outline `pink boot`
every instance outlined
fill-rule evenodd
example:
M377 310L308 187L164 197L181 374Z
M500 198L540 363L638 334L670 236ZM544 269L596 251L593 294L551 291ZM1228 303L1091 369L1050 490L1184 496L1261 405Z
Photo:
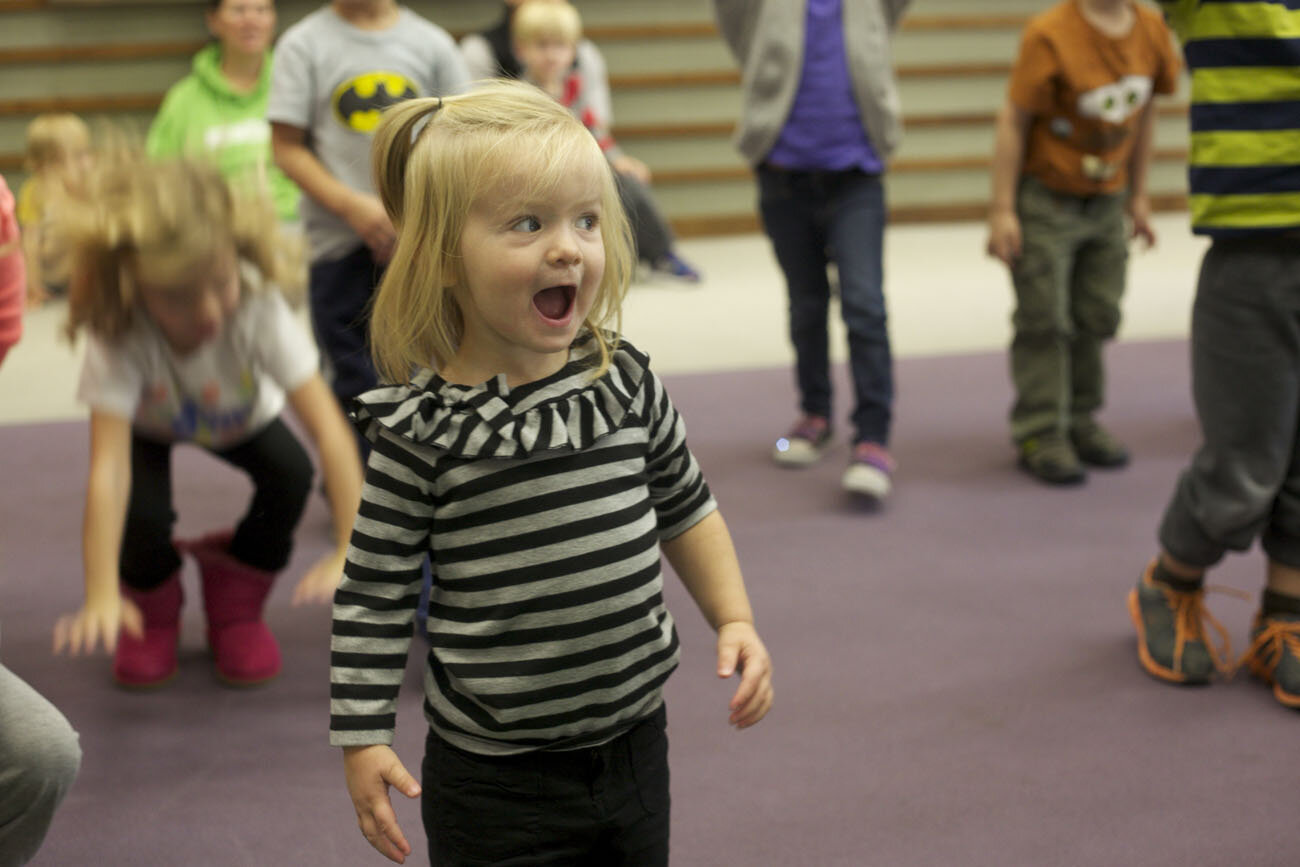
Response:
M176 675L180 609L184 599L178 572L150 591L142 591L121 585L122 596L134 603L142 614L144 633L143 638L135 638L124 630L120 632L114 657L113 674L116 682L125 687L140 689L160 686Z
M276 575L244 564L226 553L234 533L224 530L180 545L196 559L200 568L205 609L208 622L208 642L214 653L217 676L229 684L239 686L257 685L274 678L281 670L281 658L277 642L262 619L262 610Z

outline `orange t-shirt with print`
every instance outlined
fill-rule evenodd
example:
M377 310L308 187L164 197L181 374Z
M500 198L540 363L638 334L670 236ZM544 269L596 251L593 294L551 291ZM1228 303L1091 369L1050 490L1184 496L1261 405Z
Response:
M1120 192L1128 187L1128 167L1140 116L1154 93L1169 94L1175 90L1180 63L1164 21L1158 12L1134 2L1134 23L1126 37L1114 38L1097 31L1083 16L1076 0L1066 0L1029 20L1021 40L1020 52L1010 78L1010 99L1015 106L1032 115L1022 170L1055 191L1077 195Z

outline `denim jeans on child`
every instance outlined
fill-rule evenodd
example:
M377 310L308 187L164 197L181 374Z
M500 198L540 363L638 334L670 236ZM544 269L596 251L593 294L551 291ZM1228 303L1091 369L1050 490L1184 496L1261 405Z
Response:
M882 177L858 171L791 171L762 164L758 169L761 218L786 279L789 297L790 334L796 353L796 379L802 412L832 419L832 394L829 363L828 318L831 290L826 266L833 261L837 269L841 313L847 329L850 369L856 398L851 420L856 430L855 440L887 445L892 418L893 378L883 285L882 249L886 214Z
M376 386L377 378L369 347L369 309L384 268L376 263L368 247L361 246L341 258L313 263L310 267L309 307L315 336L332 370L331 388L346 411L349 399Z

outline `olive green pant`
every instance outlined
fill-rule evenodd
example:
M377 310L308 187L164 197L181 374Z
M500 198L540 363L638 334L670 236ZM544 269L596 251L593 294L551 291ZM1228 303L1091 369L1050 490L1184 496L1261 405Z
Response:
M1119 302L1124 290L1128 252L1125 213L1126 194L1075 196L1053 192L1034 179L1025 176L1018 189L1017 208L1022 234L1022 253L1010 271L1017 300L1012 322L1014 334L1009 356L1016 397L1010 415L1012 438L1017 441L1051 432L1067 434L1071 426L1089 420L1104 402L1103 344L1115 335L1120 321Z

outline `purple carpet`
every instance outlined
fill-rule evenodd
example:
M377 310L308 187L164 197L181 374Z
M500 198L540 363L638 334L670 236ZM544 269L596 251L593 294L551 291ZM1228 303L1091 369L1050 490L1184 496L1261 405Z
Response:
M842 439L823 464L803 472L779 470L768 461L769 441L794 415L787 370L666 377L737 543L761 629L776 662L776 709L759 727L739 734L725 725L730 686L715 679L710 634L675 579L668 589L684 643L683 664L668 686L673 775L675 865L1146 865L1294 865L1300 862L1296 801L1300 719L1249 677L1199 690L1160 685L1139 671L1123 597L1154 549L1154 529L1177 474L1196 444L1182 342L1121 345L1112 350L1109 424L1133 447L1135 462L1123 472L1096 472L1082 489L1056 490L1036 484L1015 469L1004 422L1009 393L1003 355L906 360L898 367L897 493L883 510L864 509L837 490L847 449ZM190 572L180 676L169 688L139 696L111 687L106 658L56 659L49 650L52 623L81 600L80 528L87 445L84 424L0 427L7 483L0 499L0 659L58 705L82 734L83 771L57 818L36 865L348 865L385 863L357 832L337 753L327 745L327 609L290 607L291 579L277 585L268 616L285 652L285 674L267 688L243 693L219 687L211 676ZM230 524L248 492L243 479L201 453L184 449L176 462L181 535ZM396 746L410 770L418 770L423 733L417 682L408 677ZM314 496L288 578L297 576L329 543L325 503ZM1258 552L1226 560L1212 580L1258 593L1264 568ZM1211 596L1211 602L1241 650L1255 603ZM417 805L403 802L398 813L417 853L408 863L426 863Z

